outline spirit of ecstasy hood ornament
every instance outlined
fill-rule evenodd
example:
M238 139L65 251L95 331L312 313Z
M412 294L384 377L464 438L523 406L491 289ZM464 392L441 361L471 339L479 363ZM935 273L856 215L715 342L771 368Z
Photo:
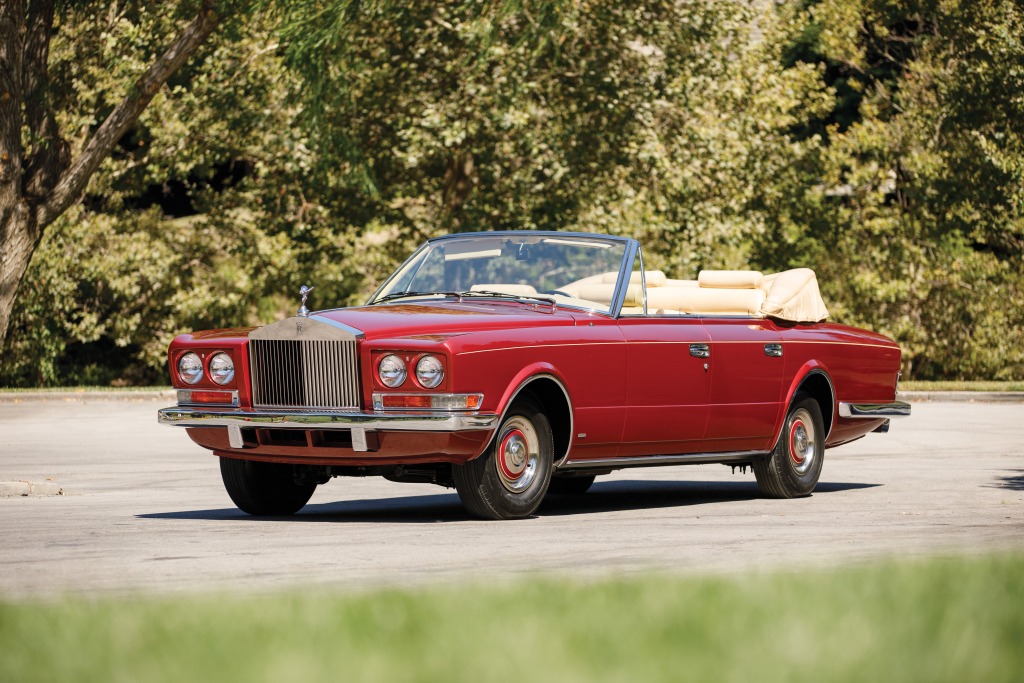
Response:
M310 311L306 306L306 301L309 294L315 288L304 285L300 289L300 294L302 299L302 303L301 307L298 311L298 316L308 317Z

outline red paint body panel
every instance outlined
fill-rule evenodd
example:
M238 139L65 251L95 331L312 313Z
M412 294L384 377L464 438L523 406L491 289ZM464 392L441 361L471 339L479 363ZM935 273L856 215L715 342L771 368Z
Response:
M490 435L475 432L453 433L379 432L377 436L377 449L372 452L357 452L350 448L323 446L308 446L263 445L240 450L231 448L226 430L209 428L186 430L193 442L205 448L215 451L218 455L273 462L289 462L299 464L344 466L407 465L443 462L452 463L464 462L476 456L486 445Z
M791 378L784 406L791 400L801 378L814 369L822 371L829 377L835 391L836 402L884 403L895 400L895 389L900 367L901 351L896 343L882 335L846 326L828 323L789 326L782 329L786 366L786 377ZM833 428L826 442L827 448L854 440L870 432L882 424L883 420L845 419L838 417L838 409L835 405Z
M583 316L579 322L570 317L571 326L515 329L498 332L470 334L450 340L456 359L454 391L483 391L485 412L501 413L523 382L537 374L550 374L562 381L574 408L574 447L584 448L619 443L624 423L625 379L625 346L621 332L611 319Z
M243 407L251 407L251 389L249 383L241 378L249 378L249 361L246 346L248 333L252 328L232 328L234 329L214 330L179 335L171 343L169 349L169 371L173 387L184 389L238 390L239 394L239 405ZM235 362L235 380L227 385L217 385L204 376L197 384L189 385L181 380L177 372L177 364L182 355L191 351L197 353L203 359L204 365L218 352L228 352Z
M768 320L749 319L739 321L734 319L708 318L703 322L712 341L710 362L712 383L708 429L705 435L708 451L713 452L756 450L769 450L783 408L781 404L784 367L784 358L770 357L765 352L766 345L781 343L782 336L775 324Z
M363 410L369 412L374 391L424 391L410 380L396 390L385 389L376 378L375 364L384 353L397 353L412 359L426 352L442 357L447 376L437 391L484 394L482 413L500 415L523 384L542 374L561 383L572 407L571 455L574 461L640 456L770 450L779 435L786 409L802 380L812 371L826 374L835 391L834 416L839 402L892 402L900 360L900 347L883 335L828 323L792 325L752 318L698 317L626 317L616 320L604 315L511 301L458 301L450 300L333 310L316 314L336 320L364 332L359 347ZM231 449L225 429L189 429L193 441L222 455L293 463L363 465L463 462L481 454L491 437L491 433L379 432L380 446L374 453L341 448L281 446ZM220 387L206 381L187 388L237 388L242 410L251 410L246 328L181 335L171 344L169 361L174 387L186 388L175 372L178 357L193 350L206 360L219 350L232 354L237 365L235 385ZM834 418L827 447L862 437L883 421ZM709 344L709 359L691 356L690 344ZM768 357L763 349L767 343L783 345L782 358Z
M627 317L619 321L626 344L626 372L624 378L626 389L625 427L617 456L621 457L675 453L694 453L702 451L708 419L711 382L709 373L704 369L704 359L691 356L690 345L709 344L710 339L700 320L695 318L657 318Z

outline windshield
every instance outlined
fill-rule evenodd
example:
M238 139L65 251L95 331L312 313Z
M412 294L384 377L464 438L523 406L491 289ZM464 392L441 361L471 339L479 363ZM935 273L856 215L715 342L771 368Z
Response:
M570 234L547 236L525 233L521 235L496 233L470 235L427 243L395 273L371 299L370 304L418 296L498 296L512 298L548 300L558 304L606 312L610 312L619 272L622 267L628 244L625 240Z

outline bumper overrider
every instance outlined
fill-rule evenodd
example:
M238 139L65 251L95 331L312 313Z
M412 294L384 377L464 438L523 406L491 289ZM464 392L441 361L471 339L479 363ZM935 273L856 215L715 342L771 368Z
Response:
M864 419L885 419L909 417L911 413L911 407L909 403L897 401L882 403L863 403L839 402L839 414L841 418Z
M839 402L838 407L840 418L859 420L881 420L881 424L872 431L884 433L888 432L891 419L909 417L911 413L911 404L901 401L893 401L884 403L867 403Z

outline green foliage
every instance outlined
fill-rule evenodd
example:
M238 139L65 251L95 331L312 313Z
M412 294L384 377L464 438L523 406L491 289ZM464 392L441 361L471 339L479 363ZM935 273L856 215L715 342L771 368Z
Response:
M852 681L907 682L1018 681L1024 660L1019 640L1024 623L1024 561L1019 554L965 559L875 563L850 569L764 572L721 577L637 577L576 581L537 577L417 590L382 589L347 593L321 587L275 595L68 599L56 603L0 604L0 679L23 682L60 680L109 681L337 681L341 670L348 681L582 681L734 681L785 682Z
M272 290L268 284L281 276L279 262L287 262L288 241L272 238L239 220L225 224L209 218L164 220L155 210L118 215L67 215L50 230L35 256L18 309L18 329L0 363L0 370L12 386L46 386L58 384L164 384L166 347L185 322L200 328L217 326L223 321L254 322L273 314L280 302L271 297L255 298L252 293Z
M796 254L811 255L836 318L891 334L905 347L904 377L1018 379L1024 376L1024 127L1024 9L1012 1L934 2L875 0L826 0L812 6L791 56L825 64L838 90L857 95L837 100L835 110L821 120L827 141L808 163L808 172L792 178L777 222L757 251L761 263L780 263Z
M449 2L233 2L221 31L156 97L137 126L94 177L84 206L47 235L26 279L0 366L0 383L10 385L162 381L162 348L176 330L264 322L291 312L299 284L316 284L312 306L357 304L424 238L451 231L540 228L628 234L643 240L649 265L692 278L701 267L815 268L834 319L891 334L905 348L905 379L1022 379L1024 370L1024 10L1012 0L806 0L800 3L753 3L745 0L621 3L557 0ZM93 2L60 4L59 29L51 47L52 96L75 149L128 89L192 6Z
M251 19L246 25L229 26L157 94L132 135L126 137L93 178L84 205L62 217L46 233L26 275L0 365L0 381L7 386L166 383L166 346L175 334L191 329L255 324L284 313L284 291L297 290L302 262L320 263L324 238L302 239L309 226L301 182L311 163L304 136L293 123L298 110L266 22ZM110 110L173 31L179 10L173 5L83 3L64 7L51 49L51 74L64 130L82 132L72 143L80 147L88 131ZM172 219L153 203L176 193L187 217ZM244 170L239 181L231 175L235 168Z
M778 67L777 17L746 2L708 2L653 2L626 6L592 2L548 2L440 4L426 1L396 5L343 2L313 12L295 5L281 15L285 56L306 84L304 116L334 194L318 192L330 214L344 216L351 230L387 247L391 264L425 237L447 231L503 229L574 229L634 235L646 241L652 263L691 275L701 266L736 266L747 260L750 242L764 227L757 206L767 184L801 157L804 145L790 141L785 130L806 113L827 109L828 99L815 66Z

